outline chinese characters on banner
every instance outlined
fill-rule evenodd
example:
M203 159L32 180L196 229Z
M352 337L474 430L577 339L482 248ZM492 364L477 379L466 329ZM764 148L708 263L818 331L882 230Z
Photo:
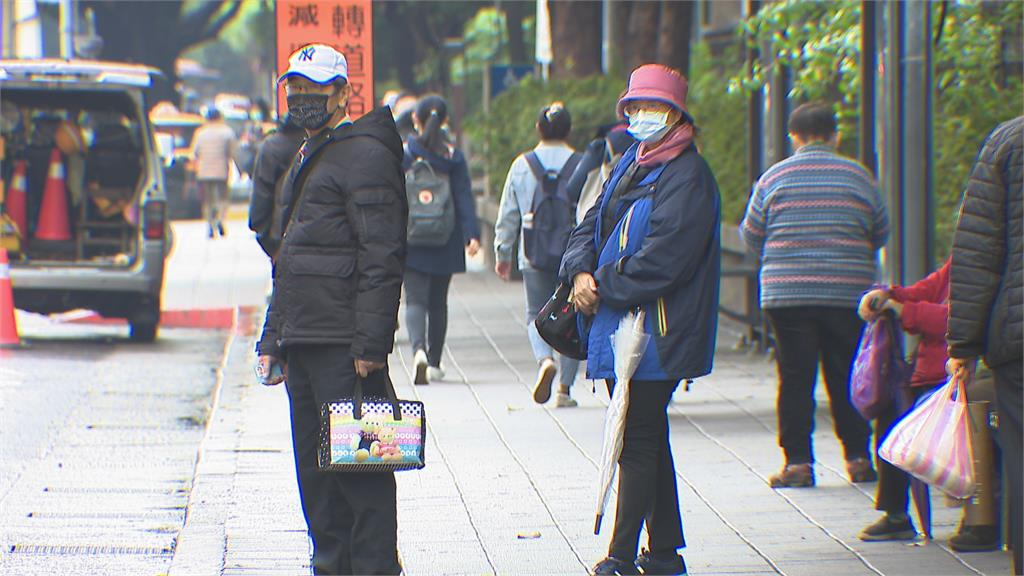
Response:
M330 45L344 54L348 63L348 79L352 89L352 94L349 104L349 113L354 120L374 108L372 20L371 0L277 0L276 6L277 48L277 64L278 76L287 70L289 56L297 49L307 44L318 43ZM286 101L283 85L278 87L278 111L281 116L286 112Z

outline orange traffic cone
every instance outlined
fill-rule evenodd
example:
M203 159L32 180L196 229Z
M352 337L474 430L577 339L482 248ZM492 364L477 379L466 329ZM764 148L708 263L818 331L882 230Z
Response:
M65 187L64 169L59 149L54 148L51 154L48 174L45 184L39 218L34 237L41 240L58 241L64 241L71 240L68 211L68 205Z
M7 197L5 201L4 208L5 213L9 216L18 228L22 241L26 240L28 236L26 201L26 163L23 159L15 162L15 164L10 188L7 193Z
M15 317L12 285L10 278L10 269L7 252L5 248L0 247L0 348L17 347L21 344Z

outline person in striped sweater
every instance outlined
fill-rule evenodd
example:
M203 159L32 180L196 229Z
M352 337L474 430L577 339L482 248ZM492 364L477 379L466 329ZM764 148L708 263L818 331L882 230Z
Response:
M796 153L768 169L756 183L739 233L750 249L760 257L761 305L774 331L779 382L777 401L779 440L786 460L783 470L769 479L773 487L814 486L812 435L815 409L814 394L819 360L823 367L835 430L843 447L847 471L852 482L869 482L877 479L869 453L870 427L849 402L848 381L862 326L857 310L860 298L876 280L876 252L885 244L889 233L887 210L871 174L860 163L837 154L838 132L834 114L830 106L814 103L798 106L789 117L788 130Z

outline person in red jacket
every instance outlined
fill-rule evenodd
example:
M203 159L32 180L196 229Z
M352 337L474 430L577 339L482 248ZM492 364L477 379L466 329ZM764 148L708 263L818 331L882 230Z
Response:
M891 310L899 320L902 329L908 333L921 336L909 385L914 400L946 382L947 376L945 367L948 357L945 336L949 311L949 280L951 260L947 260L941 268L911 286L893 286L886 290L872 290L862 297L858 312L865 321L873 321L886 310ZM864 529L859 536L863 541L910 540L916 538L917 533L907 513L908 501L909 475L880 458L877 467L879 476L876 497L876 509L885 512L884 516ZM998 526L961 526L960 532L950 540L953 547L961 551L992 550L998 548ZM876 452L893 426L904 416L894 405L876 420Z

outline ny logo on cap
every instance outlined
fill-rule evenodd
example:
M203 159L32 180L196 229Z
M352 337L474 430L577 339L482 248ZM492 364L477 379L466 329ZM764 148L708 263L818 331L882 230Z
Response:
M301 50L299 57L299 61L312 61L315 53L315 47L307 47Z

